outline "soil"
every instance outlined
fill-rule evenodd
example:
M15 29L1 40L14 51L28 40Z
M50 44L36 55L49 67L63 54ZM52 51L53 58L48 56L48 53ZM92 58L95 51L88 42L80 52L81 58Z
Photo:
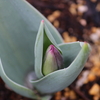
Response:
M63 38L66 43L70 42L79 41L84 41L88 42L91 46L92 50L89 58L84 68L81 73L75 81L68 87L63 90L58 92L53 95L51 100L100 100L100 0L26 0L30 3L42 13L56 28L59 32ZM20 95L19 95L12 91L7 89L5 86L5 85L1 78L0 81L0 100L31 100L33 99L26 98Z

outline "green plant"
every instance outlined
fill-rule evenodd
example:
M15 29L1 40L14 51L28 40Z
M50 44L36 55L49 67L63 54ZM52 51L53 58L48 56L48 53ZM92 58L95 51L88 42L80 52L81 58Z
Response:
M59 91L63 89L69 85L74 81L81 71L88 57L90 51L90 47L88 43L83 42L63 43L63 40L55 28L49 23L47 19L42 16L39 12L24 0L0 0L0 59L1 57L0 66L0 75L4 82L15 92L24 96L38 100L46 100L51 96L49 95L53 93ZM47 52L50 50L50 45L52 45L55 51L54 53L57 52L55 56L54 54L51 56L54 60L51 60L51 65L48 69L48 63L45 59L50 59L50 56ZM41 19L45 20L40 24ZM48 73L44 73L49 69L50 70ZM56 56L59 60L55 60L55 57ZM48 46L49 48L47 51Z

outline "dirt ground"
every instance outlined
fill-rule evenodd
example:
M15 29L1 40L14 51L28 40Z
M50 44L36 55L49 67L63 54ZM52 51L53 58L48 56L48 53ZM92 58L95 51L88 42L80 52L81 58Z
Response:
M64 40L64 42L84 41L90 43L92 50L88 60L83 70L77 79L68 87L63 90L58 92L54 94L51 100L100 100L100 0L26 0L30 3L35 7L52 23L57 29L60 33ZM5 88L5 84L3 82L1 78L0 80L0 100L33 100L21 96Z

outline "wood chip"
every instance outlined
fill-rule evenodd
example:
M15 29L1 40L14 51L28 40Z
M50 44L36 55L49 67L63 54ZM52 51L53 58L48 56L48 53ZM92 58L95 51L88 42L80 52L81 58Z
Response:
M76 4L73 3L73 5L72 3L69 9L70 12L74 15L78 14L77 13L76 7L77 8Z
M71 90L70 93L70 98L71 100L75 100L76 99L76 95L74 91Z
M64 42L68 43L69 42L73 42L77 41L77 38L73 36L69 36L68 32L65 32L61 35L63 35L64 41Z
M91 88L89 91L89 94L92 95L98 95L96 94L100 93L100 88L98 84L96 82Z
M55 20L53 24L56 28L58 28L60 24L58 20Z
M49 15L47 18L50 22L54 22L55 18L53 15Z
M93 81L96 79L96 75L94 73L90 73L88 76L88 81L92 82Z
M52 15L56 18L58 18L61 14L62 13L58 10L54 11Z

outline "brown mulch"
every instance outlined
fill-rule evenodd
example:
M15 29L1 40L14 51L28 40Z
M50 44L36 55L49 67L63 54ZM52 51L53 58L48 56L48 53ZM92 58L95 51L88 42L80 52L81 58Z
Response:
M54 94L51 100L100 100L100 0L26 0L29 2L41 12L57 29L59 31L63 38L66 43L70 42L79 41L86 41L90 43L92 50L89 58L83 70L77 79L68 87L63 90L58 92ZM1 78L0 81L0 100L31 100L33 99L26 98L19 95L10 90L7 89L6 90L5 85Z

